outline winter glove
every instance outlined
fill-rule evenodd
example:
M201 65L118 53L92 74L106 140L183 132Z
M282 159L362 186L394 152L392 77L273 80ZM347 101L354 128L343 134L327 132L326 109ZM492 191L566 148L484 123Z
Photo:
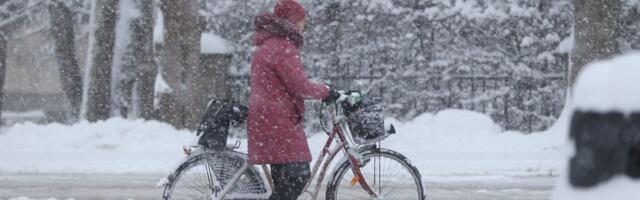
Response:
M351 105L352 106L358 105L362 103L363 100L362 95L360 91L352 91L348 92L339 98L339 101L345 101Z
M323 101L322 102L327 104L335 102L341 98L343 95L344 97L344 91L339 91L329 88L329 95L321 100Z

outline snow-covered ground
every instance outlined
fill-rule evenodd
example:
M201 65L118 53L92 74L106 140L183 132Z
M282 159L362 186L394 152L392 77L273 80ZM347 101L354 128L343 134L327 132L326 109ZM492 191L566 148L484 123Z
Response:
M154 200L161 199L162 190L154 187L158 179L163 174L4 174L0 173L0 195L0 200L5 200L23 197L19 200L49 200L54 198L60 200L75 199L79 200L94 199L119 200L131 199L140 200ZM441 200L458 200L462 199L485 200L547 200L554 181L554 177L513 177L508 179L502 178L487 178L426 181L428 199ZM321 191L319 199L324 199L324 193Z
M458 110L445 110L435 114L423 114L413 121L405 123L398 123L398 134L390 137L387 141L383 142L383 146L396 150L407 156L419 169L424 176L438 176L449 177L453 175L474 176L547 176L556 175L562 160L560 148L564 142L564 136L555 132L534 133L527 135L516 132L503 132L488 116L474 112Z
M182 159L181 145L190 143L193 137L189 132L176 130L172 126L155 121L129 120L114 118L103 122L93 123L82 122L71 126L59 124L38 125L30 123L17 124L7 130L0 138L0 166L0 172L55 173L152 173L165 172Z
M0 199L26 196L38 199L53 197L58 199L102 197L127 191L129 195L111 197L116 198L155 199L162 191L153 187L160 178L168 173L183 160L182 146L196 141L194 135L187 130L177 130L166 124L154 121L114 119L95 123L82 122L74 125L51 124L43 125L24 123L8 127L0 136L0 176L13 189L3 190L0 183ZM514 132L504 132L489 117L479 113L459 110L446 110L435 114L424 114L409 122L399 122L393 119L386 120L396 125L397 133L381 143L383 147L393 149L407 156L422 173L429 196L440 199L510 199L516 197L523 199L547 199L554 178L562 164L564 158L559 147L563 146L564 136L553 131L528 135ZM312 153L316 156L327 137L324 133L309 138ZM242 143L240 151L246 151L246 140L239 139ZM129 182L120 181L122 177L128 177ZM29 200L22 197L15 200ZM232 144L237 139L229 139ZM149 180L144 183L137 180ZM53 187L52 182L59 186Z
M91 123L84 122L69 126L58 124L39 125L28 123L18 124L11 127L0 137L0 160L11 162L0 162L0 172L11 173L19 172L30 173L169 173L184 157L181 149L184 144L191 144L194 140L193 134L184 130L177 130L166 124L154 121L132 120L114 118L103 122ZM504 132L487 116L469 111L455 110L446 110L435 114L424 114L412 121L403 123L388 119L397 126L398 133L381 142L383 147L396 150L407 156L426 177L474 176L525 176L556 175L563 158L560 149L564 136L554 132L538 133L527 135L514 132ZM312 153L316 156L326 139L325 134L317 134L309 139ZM242 140L241 152L246 150L246 141ZM229 139L230 144L236 139Z

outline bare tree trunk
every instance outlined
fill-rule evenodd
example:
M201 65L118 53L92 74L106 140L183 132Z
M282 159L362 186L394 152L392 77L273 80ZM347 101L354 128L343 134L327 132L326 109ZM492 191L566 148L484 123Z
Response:
M115 33L116 12L119 0L111 0L109 1L97 1L97 23L95 53L93 56L94 62L91 73L91 79L88 97L88 105L87 120L92 121L103 120L109 118L111 113L110 107L111 101L111 70L113 58L113 53Z
M163 13L165 32L164 37L163 64L162 75L165 80L172 91L164 94L160 97L160 119L161 119L179 128L195 128L197 118L200 113L194 113L195 107L192 103L193 93L190 89L190 80L199 67L200 45L200 39L203 28L197 13L197 1L189 1L162 0L161 8Z
M572 65L569 73L569 85L573 86L578 75L584 66L596 60L609 58L619 52L617 41L618 16L621 11L621 4L619 0L573 0L574 10L574 24L575 46L571 58Z
M194 113L205 113L206 105L211 98L219 99L231 99L231 92L229 88L228 66L231 62L233 57L231 54L227 55L221 54L202 54L200 60L200 70L195 72L189 80L191 81L191 89L194 96L192 100L195 107Z
M114 53L113 74L113 90L112 98L114 102L112 105L116 115L129 118L138 118L136 117L150 118L153 111L153 88L156 72L155 64L152 62L153 56L153 0L120 0L119 10L124 11L129 10L132 12L126 13L119 13L116 25L117 30L115 47Z
M154 95L154 85L157 72L157 67L153 61L153 0L136 0L136 3L140 10L142 15L134 24L132 35L132 42L134 49L134 57L137 64L136 83L135 85L137 94L134 95L134 107L137 107L137 111L136 115L145 119L151 119L154 115L154 109L153 105Z
M0 125L3 125L4 123L2 120L2 111L4 99L3 90L5 79L6 62L7 46L7 42L5 38L4 34L0 33Z
M82 81L77 59L75 53L75 37L73 28L73 17L70 9L61 2L54 1L51 5L50 9L52 16L52 29L55 45L55 53L60 73L60 79L66 96L70 105L67 122L76 122L79 118L79 114L82 98Z

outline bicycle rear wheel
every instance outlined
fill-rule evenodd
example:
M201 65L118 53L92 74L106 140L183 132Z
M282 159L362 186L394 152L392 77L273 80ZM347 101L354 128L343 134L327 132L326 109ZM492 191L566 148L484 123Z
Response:
M165 200L209 200L213 197L219 197L221 191L232 179L242 167L246 163L246 159L234 152L220 152L216 153L206 153L192 157L181 165L169 178L169 183L165 187L163 198ZM233 184L234 184L230 191L225 195L224 199L261 199L260 194L264 195L267 191L263 180L257 171L253 167L248 167ZM214 184L213 176L220 182L220 187L216 188Z
M363 153L362 160L364 165L360 167L362 174L369 185L379 196L377 199L425 200L426 198L419 171L402 155L396 152L386 149L371 149ZM327 186L326 197L330 200L369 199L373 199L362 187L356 180L350 162L346 161L335 170Z

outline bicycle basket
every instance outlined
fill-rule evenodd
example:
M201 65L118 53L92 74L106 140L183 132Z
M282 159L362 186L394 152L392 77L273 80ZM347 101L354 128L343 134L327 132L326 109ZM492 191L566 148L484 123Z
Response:
M358 110L358 111L347 113L347 122L353 138L356 143L362 145L371 144L385 139L388 135L384 128L384 123L382 115L382 110L379 106L373 105Z

